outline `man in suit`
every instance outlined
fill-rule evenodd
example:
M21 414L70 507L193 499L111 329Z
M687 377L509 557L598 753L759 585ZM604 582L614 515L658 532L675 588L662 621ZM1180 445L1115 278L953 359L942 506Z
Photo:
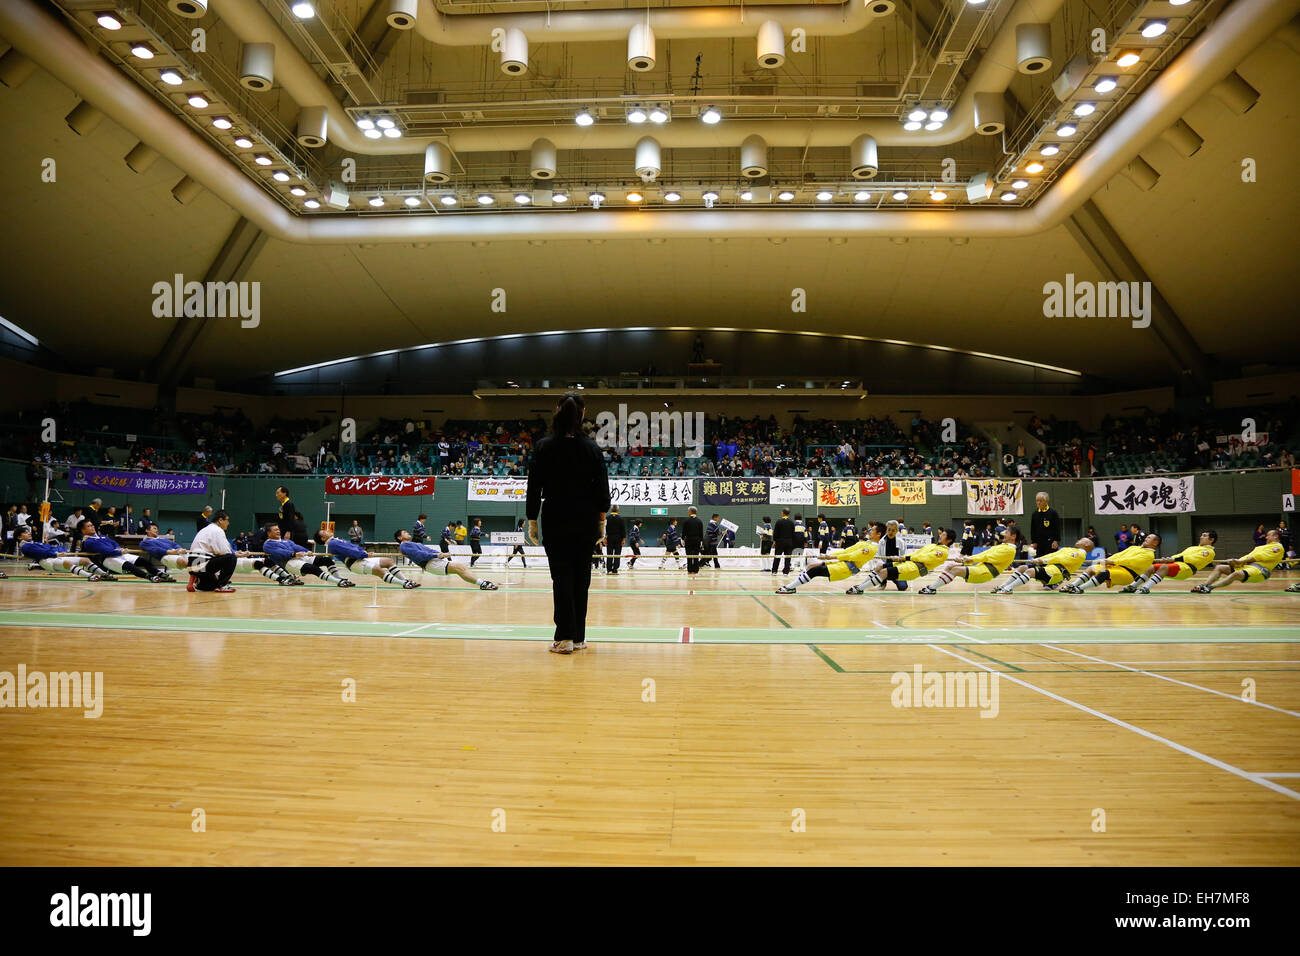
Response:
M700 563L698 556L701 552L704 530L703 524L699 518L696 507L689 507L688 516L681 527L687 556L687 568L688 574L698 574Z
M280 504L280 508L278 513L279 525L283 538L299 544L307 544L307 534L303 516L291 499L287 487L279 485L276 490L276 497Z
M196 533L202 531L211 522L212 518L213 510L212 506L208 505L202 511L196 518Z
M606 525L606 536L607 572L611 574L618 574L621 563L621 548L626 535L624 519L620 515L618 507L614 506L607 516Z
M90 503L81 520L90 520L97 528L103 519L102 504L102 500L98 498L94 498ZM80 527L74 530L80 535Z
M792 552L795 534L794 523L790 518L790 512L788 508L783 508L780 517L775 523L773 529L773 543L774 557L770 573L777 574L781 557L785 556L784 570L780 573L789 574L791 566L790 556Z
M138 523L133 513L132 505L128 504L124 507L124 512L120 524L121 532L126 535L133 535L137 533Z
M1061 519L1058 513L1050 507L1049 494L1040 491L1036 496L1037 509L1032 519L1030 537L1035 549L1035 556L1041 556L1053 552L1059 547L1061 535Z
M711 518L705 530L705 542L703 551L704 555L712 555L713 564L714 568L722 568L717 558L719 540L722 530L719 514L714 513ZM707 559L703 563L707 565Z

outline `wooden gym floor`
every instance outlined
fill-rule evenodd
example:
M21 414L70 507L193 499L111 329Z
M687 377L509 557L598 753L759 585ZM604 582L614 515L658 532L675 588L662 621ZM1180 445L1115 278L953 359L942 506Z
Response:
M284 587L240 575L236 595L189 594L178 584L100 583L13 572L0 586L0 671L103 671L103 716L86 720L81 709L0 709L0 863L60 865L411 864L980 864L1232 865L1300 863L1300 595L1283 594L1286 576L1201 597L1170 581L1146 598L1096 591L1077 597L1043 593L1035 582L1010 597L975 596L960 582L931 598L910 593L852 597L823 581L777 597L771 575L752 572L685 574L649 568L594 578L589 650L567 658L547 653L551 597L545 570L483 570L504 586L490 594L439 576L420 589ZM894 707L894 673L973 672L996 684L998 708Z

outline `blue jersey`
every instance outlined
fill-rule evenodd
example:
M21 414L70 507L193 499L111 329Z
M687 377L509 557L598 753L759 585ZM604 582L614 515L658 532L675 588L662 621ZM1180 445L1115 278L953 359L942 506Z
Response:
M439 550L411 541L400 543L399 551L416 564L422 565L433 559L443 557Z
M270 539L263 544L263 550L272 563L282 564L291 559L297 554L307 552L306 548L291 541Z
M450 543L453 536L453 534L450 524L441 531L441 540Z
M674 546L681 541L681 536L680 532L675 525L670 525L666 531L666 541L669 546Z
M366 550L358 545L350 542L346 542L336 537L331 537L326 545L326 553L348 560L361 559L368 557Z
M23 555L37 561L56 557L60 552L56 546L40 542L32 541L22 543L20 550Z
M170 550L175 548L175 542L165 538L158 537L156 538L145 538L141 540L139 544L140 548L152 557L158 558L163 556Z
M122 554L121 549L112 538L97 534L83 538L81 544L83 549L94 554L105 556L118 556Z
M710 544L717 544L720 532L720 526L717 522L710 520L706 528L706 537Z
M471 528L469 534L471 540L476 540L481 538L482 532L481 528L476 526Z
M639 544L642 539L640 528L634 525L629 532L627 540L629 545Z

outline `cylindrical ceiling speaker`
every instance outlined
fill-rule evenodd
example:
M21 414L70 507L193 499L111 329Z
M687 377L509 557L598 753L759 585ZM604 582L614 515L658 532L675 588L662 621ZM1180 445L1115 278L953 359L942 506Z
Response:
M240 82L247 89L260 92L271 89L274 76L274 45L269 43L248 43L243 46L241 55Z
M184 18L199 19L207 12L208 0L167 0L167 7L175 14Z
M137 173L144 173L154 164L159 157L159 153L143 143L138 142L124 157L126 165L133 171Z
M767 143L759 134L751 134L742 142L740 155L742 175L748 178L759 178L768 174L767 153Z
M1051 51L1051 29L1049 24L1026 23L1017 25L1016 30L1017 68L1021 74L1034 75L1043 73L1052 66Z
M68 126L79 135L85 136L92 132L104 119L104 114L85 101L81 101L65 118Z
M1162 134L1163 138L1180 153L1185 157L1190 158L1203 146L1203 139L1185 120L1180 119L1172 126L1166 129Z
M517 76L525 74L528 68L528 41L526 36L519 28L511 27L506 30L501 47L501 71L511 76Z
M432 142L426 147L424 163L424 178L426 182L442 184L450 181L452 177L453 161L449 148L441 142Z
M10 88L16 88L35 72L36 64L11 47L0 59L0 84Z
M656 61L656 42L653 30L648 23L639 22L632 25L629 31L627 53L627 61L629 69L639 72L645 72L653 69Z
M172 189L173 198L182 205L187 205L202 192L202 186L186 175Z
M994 92L976 92L973 97L974 105L974 124L976 132L982 135L995 135L1004 131L1006 122L1006 113L1005 102L1001 93Z
M1160 174L1140 156L1133 159L1122 171L1136 186L1144 191L1148 191L1154 187L1158 181Z
M883 17L888 16L894 12L896 5L894 0L867 0L867 5L869 13L874 17Z
M539 138L531 146L530 174L534 179L543 180L553 179L557 173L556 147L549 139Z
M850 145L850 168L853 178L860 180L873 179L879 170L878 147L877 141L865 133L855 138Z
M297 123L297 142L305 147L312 148L318 148L326 145L328 134L328 114L325 106L314 106L304 107L299 111Z
M757 36L757 58L759 66L769 69L775 69L785 64L785 40L782 26L777 21L767 20L760 25Z
M415 26L417 17L418 0L388 0L386 20L390 27L400 30L410 30Z
M1230 109L1243 114L1249 111L1258 101L1260 93L1235 71L1213 87L1211 92Z
M635 148L635 173L645 181L652 180L658 176L661 170L661 154L660 145L653 137L645 136L638 141Z

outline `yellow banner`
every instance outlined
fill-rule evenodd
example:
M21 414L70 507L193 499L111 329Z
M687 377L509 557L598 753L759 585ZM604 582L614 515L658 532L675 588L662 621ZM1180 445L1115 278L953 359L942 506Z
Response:
M837 506L860 506L860 487L857 479L847 480L817 481L817 503L818 507Z
M902 480L890 479L890 495L891 503L901 505L908 505L925 504L927 500L926 480Z

